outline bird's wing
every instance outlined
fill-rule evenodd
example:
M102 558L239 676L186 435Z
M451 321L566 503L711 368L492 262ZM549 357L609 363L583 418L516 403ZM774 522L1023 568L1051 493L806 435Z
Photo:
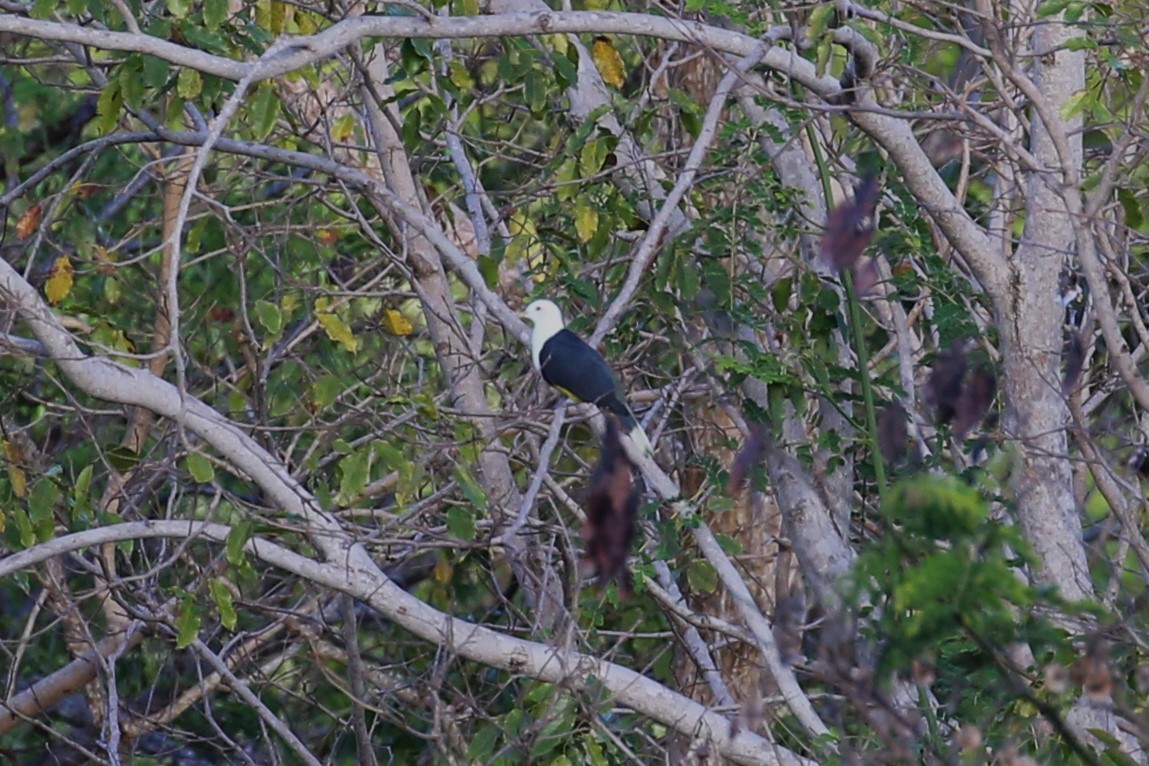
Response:
M576 401L605 405L612 399L617 399L617 385L611 369L601 355L571 331L564 329L550 338L543 346L539 356L540 370L545 381Z

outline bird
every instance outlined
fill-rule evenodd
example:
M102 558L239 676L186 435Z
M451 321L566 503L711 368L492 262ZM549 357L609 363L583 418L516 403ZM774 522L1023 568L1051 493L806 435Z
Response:
M634 444L646 454L653 454L653 448L642 427L622 396L611 368L602 356L576 334L566 328L561 309L552 300L541 299L531 302L520 315L532 324L531 339L532 363L548 384L575 401L594 404L603 410L617 416L624 431Z

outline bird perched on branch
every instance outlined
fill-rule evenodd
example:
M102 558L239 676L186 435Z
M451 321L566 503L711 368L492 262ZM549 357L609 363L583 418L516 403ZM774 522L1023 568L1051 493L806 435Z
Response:
M653 448L640 424L621 395L612 370L602 356L583 340L566 328L560 308L553 301L543 299L533 301L520 315L532 324L531 343L533 364L547 383L573 400L595 404L601 409L617 416L625 433L644 453L653 454Z

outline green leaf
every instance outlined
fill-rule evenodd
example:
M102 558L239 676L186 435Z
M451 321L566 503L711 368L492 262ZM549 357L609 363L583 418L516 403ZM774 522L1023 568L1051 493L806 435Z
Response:
M1073 51L1095 49L1099 47L1096 41L1087 37L1077 37L1066 41L1065 45L1068 50Z
M1069 24L1074 24L1080 21L1086 10L1090 7L1089 4L1076 0L1067 7L1062 20Z
M468 469L460 463L456 463L454 467L454 474L464 495L473 505L476 512L485 512L488 508L488 501L484 492Z
M694 560L687 569L687 580L693 590L698 593L711 593L718 589L718 577L716 572L710 564L703 560Z
M252 536L253 524L249 521L245 520L233 526L226 539L225 548L225 554L228 562L234 566L239 566L245 562L244 553L244 547Z
M1129 187L1119 187L1116 193L1123 210L1125 218L1125 224L1132 229L1140 229L1144 222L1143 212L1137 196Z
M601 170L610 151L606 141L597 139L588 142L581 150L579 160L579 171L583 177L588 177L597 173Z
M121 85L121 89L125 103L130 107L136 108L141 104L145 91L145 82L142 76L143 66L142 56L138 54L132 54L118 67L116 75Z
M332 375L325 375L312 383L311 390L312 399L318 409L323 409L331 405L344 390L344 382L342 378Z
M203 11L203 20L206 27L213 30L221 26L228 17L228 0L204 0Z
M467 760L472 761L486 762L493 754L501 734L500 729L495 725L487 723L482 725L471 739L467 751Z
M104 282L103 291L104 299L110 304L114 305L119 303L122 297L122 283L117 279L113 277L107 277Z
M1038 7L1036 14L1037 18L1042 19L1060 13L1069 5L1072 0L1048 0Z
M576 211L575 220L575 226L577 235L580 242L586 243L594 236L598 229L599 221L599 217L597 209L588 205L580 205Z
M181 98L189 100L196 98L201 93L203 84L201 76L198 71L188 68L180 70L177 80L177 93Z
M118 78L111 78L104 87L97 102L97 118L94 122L95 128L100 135L107 135L116 127L123 105L123 96L120 83Z
M470 510L459 506L453 506L447 510L446 519L446 525L449 533L456 538L467 542L475 540L476 531L474 517Z
M1064 120L1069 120L1083 112L1095 98L1091 90L1087 88L1076 92L1066 99L1061 108L1061 118Z
M144 56L142 70L144 82L149 88L158 89L162 87L166 84L170 70L170 66L167 61L153 56Z
M185 458L187 469L197 483L207 483L212 482L215 476L213 464L206 456L199 452L190 452Z
M202 622L202 615L192 596L185 596L181 601L179 613L176 622L177 630L176 649L184 649L197 639Z
M261 141L267 138L274 128L278 120L280 112L280 102L274 87L270 84L264 83L259 86L252 104L253 127L256 137Z
M906 532L915 532L930 538L950 540L971 535L983 524L988 515L988 506L975 489L952 476L936 476L928 475L903 480L889 493L883 508L892 520L903 525Z
M166 0L167 7L170 14L177 19L181 19L187 16L190 6L190 0Z
M324 329L329 338L340 344L348 351L352 353L357 352L360 346L360 341L354 335L350 327L340 316L333 312L327 311L328 301L322 298L316 300L316 319Z
M189 20L177 23L177 29L190 46L221 55L229 52L229 47L226 41L217 33L210 31L193 21ZM219 84L218 78L209 76L206 82L214 82L214 88L218 90Z
M369 477L371 462L371 448L359 450L340 460L338 466L341 478L339 491L345 501L358 496L366 485Z
M14 506L7 512L13 521L19 538L19 543L22 548L27 548L31 547L37 543L36 536L30 518L23 508L18 506Z
M543 75L537 70L529 70L524 79L524 94L527 105L532 115L538 117L544 115L548 100L546 86Z
M47 19L51 17L55 10L57 4L56 0L35 0L32 6L30 14L33 19Z
M829 27L831 21L835 15L835 8L833 4L818 4L810 13L807 22L807 33L811 40L817 40L825 34Z
M264 300L258 300L255 305L255 310L257 318L260 323L270 335L272 340L278 337L282 330L283 326L283 315L278 306L274 303Z
M73 526L88 526L90 522L91 505L90 496L90 490L94 467L90 464L83 468L74 481L72 492L72 512Z
M28 498L28 508L31 521L36 524L53 519L57 503L60 496L59 488L53 479L41 477L34 484Z
M229 630L234 630L236 626L238 617L234 604L232 594L224 581L218 578L214 578L209 581L209 593L220 614L220 619L223 626Z

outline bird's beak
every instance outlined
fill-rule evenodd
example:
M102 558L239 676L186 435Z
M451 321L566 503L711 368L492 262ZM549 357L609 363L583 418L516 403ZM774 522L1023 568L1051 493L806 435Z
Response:
M528 315L525 309L522 311L518 312L518 316L524 320L528 319Z

